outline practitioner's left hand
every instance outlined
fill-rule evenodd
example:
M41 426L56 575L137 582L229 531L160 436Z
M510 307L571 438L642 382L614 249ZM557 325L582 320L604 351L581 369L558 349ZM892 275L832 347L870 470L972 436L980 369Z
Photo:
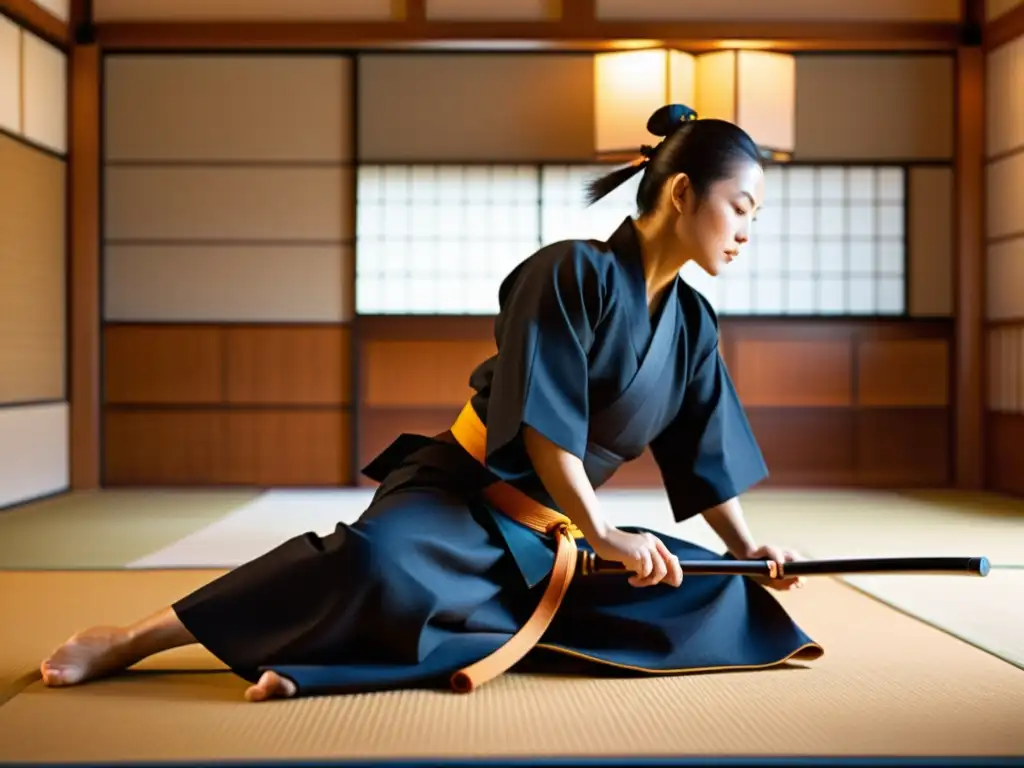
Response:
M788 562L793 562L803 559L798 553L770 545L764 545L747 554L744 559L751 560L765 560L774 561L778 566L781 573L785 574L784 565ZM773 589L786 591L804 586L804 579L800 577L787 577L781 578L756 578L758 582Z

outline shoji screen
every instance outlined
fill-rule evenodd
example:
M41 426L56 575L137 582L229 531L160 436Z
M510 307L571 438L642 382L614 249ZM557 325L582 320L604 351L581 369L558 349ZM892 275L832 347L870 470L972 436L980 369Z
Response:
M104 268L105 481L110 484L336 485L349 477L348 354L353 230L351 167L351 62L334 55L113 56L106 61Z
M1024 465L1020 448L1024 433L1024 85L1024 35L999 47L988 55L987 88L987 184L986 195L988 358L988 405L990 413L988 451L991 484L995 490L1024 493Z
M65 252L66 54L0 15L0 507L66 490L68 482L68 411L66 383Z

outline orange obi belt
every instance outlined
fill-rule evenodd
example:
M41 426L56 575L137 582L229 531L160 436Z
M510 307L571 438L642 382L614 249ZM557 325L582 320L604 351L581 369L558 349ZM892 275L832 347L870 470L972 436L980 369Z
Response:
M524 657L541 639L561 604L576 570L578 550L575 540L584 536L568 517L555 510L541 504L507 483L498 481L483 489L484 498L496 509L517 522L536 532L556 536L555 560L548 584L533 614L512 638L496 651L483 659L456 672L451 679L451 686L455 692L469 692L504 673ZM485 464L486 450L486 428L476 413L471 403L467 403L450 429L457 443L481 464Z

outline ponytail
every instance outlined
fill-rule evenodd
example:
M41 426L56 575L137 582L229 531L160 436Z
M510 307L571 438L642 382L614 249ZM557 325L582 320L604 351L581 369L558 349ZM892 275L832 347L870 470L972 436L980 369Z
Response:
M655 147L643 146L637 159L632 163L593 180L586 185L587 205L597 202L639 172L643 173L636 195L637 212L642 217L656 209L665 183L677 174L686 174L698 202L707 195L712 184L734 172L738 164L753 162L761 165L763 161L758 146L744 130L729 121L713 119L698 120L695 112L687 106L670 104L659 108L647 122L647 131L663 138Z
M586 203L589 207L612 192L639 172L646 166L646 162L634 162L629 165L619 168L588 182L586 186Z

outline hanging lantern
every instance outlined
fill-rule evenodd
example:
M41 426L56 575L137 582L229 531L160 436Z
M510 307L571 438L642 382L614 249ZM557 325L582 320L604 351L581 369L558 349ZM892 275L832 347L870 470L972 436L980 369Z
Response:
M718 118L734 122L749 133L768 158L778 161L789 160L795 150L795 60L793 55L759 50L724 50L695 55L671 48L602 52L595 56L595 147L599 157L613 159L634 157L642 144L651 144L652 138L645 128L649 116L659 107L669 103L680 103L693 107L701 118Z

